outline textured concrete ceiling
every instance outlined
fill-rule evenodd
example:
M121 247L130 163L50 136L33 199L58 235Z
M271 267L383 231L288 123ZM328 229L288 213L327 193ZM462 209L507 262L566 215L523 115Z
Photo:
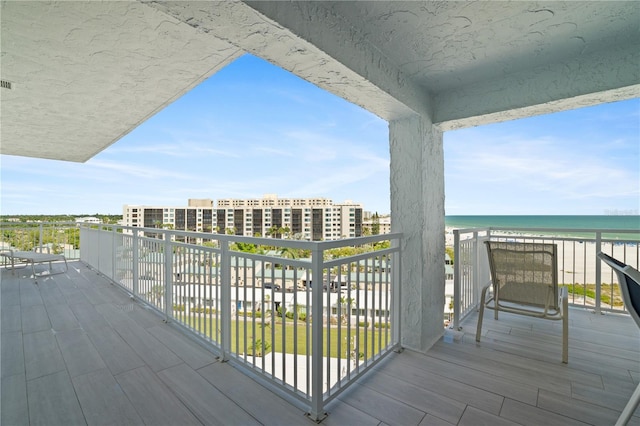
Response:
M451 1L296 2L292 3L251 1L250 5L322 50L358 74L420 113L427 111L444 130L640 96L640 2L582 1L559 2ZM382 114L386 118L392 118L393 114Z
M444 130L640 96L640 2L287 2L1 2L1 75L12 87L0 89L0 153L84 162L246 51L258 55L334 93L364 107L388 120L414 113L429 114Z
M2 50L1 64L2 78L11 82L11 90L1 89L1 153L75 161L85 161L119 139L149 117L242 53L234 46L196 31L191 27L143 4L132 2L58 2L54 3L32 2L2 2L1 46Z

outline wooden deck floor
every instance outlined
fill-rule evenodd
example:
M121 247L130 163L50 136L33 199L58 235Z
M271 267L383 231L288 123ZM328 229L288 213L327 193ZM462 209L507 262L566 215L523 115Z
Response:
M69 262L69 272L33 282L26 269L14 275L3 269L1 277L1 425L145 424L156 425L219 424L269 424L296 425L313 424L302 411L251 380L228 363L219 363L213 354L172 328L80 262ZM484 338L478 346L474 340L475 318L468 319L461 332L449 332L426 354L407 351L392 355L326 408L330 415L321 424L332 425L451 425L551 425L612 425L640 379L640 333L629 316L599 315L575 309L571 313L569 365L561 364L560 323L505 315L496 323L489 314L485 319ZM633 421L640 425L639 411Z

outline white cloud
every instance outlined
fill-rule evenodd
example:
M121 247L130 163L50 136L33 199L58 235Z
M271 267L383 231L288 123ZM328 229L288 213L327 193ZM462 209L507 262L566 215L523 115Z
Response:
M165 178L178 179L188 179L192 178L192 175L182 172L178 172L173 168L169 167L161 168L152 167L139 164L116 162L117 161L95 160L90 160L87 164L91 167L99 169L102 169L133 177L148 179L161 179Z

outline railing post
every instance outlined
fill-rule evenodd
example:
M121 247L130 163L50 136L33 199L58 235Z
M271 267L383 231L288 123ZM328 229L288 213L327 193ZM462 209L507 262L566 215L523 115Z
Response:
M120 282L117 276L118 264L117 266L118 261L117 252L118 247L117 236L117 227L113 226L111 227L112 235L112 264L111 279L116 282Z
M311 377L312 382L311 389L311 403L310 418L316 422L324 417L323 406L323 303L323 297L322 250L320 250L319 245L315 244L312 250L311 268L312 272L312 344ZM330 324L329 317L326 324Z
M400 238L392 240L392 248L397 248L396 259L391 265L392 278L392 290L391 294L392 300L392 342L395 344L401 344L401 293L402 289L401 280L401 249ZM349 307L349 315L351 315L351 307Z
M138 286L139 274L139 236L137 231L133 229L132 248L132 290L134 297L139 297L139 290Z
M479 305L480 295L482 286L483 286L480 282L480 263L480 252L481 254L480 246L480 242L479 235L478 231L474 231L473 234L473 276L472 280L473 298L473 305ZM490 238L490 228L487 232L487 238Z
M164 297L164 309L166 322L170 321L173 315L173 305L172 301L173 285L172 287L173 279L173 253L171 241L171 236L169 232L165 231L163 235L164 239L164 290L165 288Z
M601 251L602 236L602 232L596 231L596 255L595 261L596 285L595 313L600 314L602 313L601 308L602 295L601 270L602 266L600 258L596 256ZM586 270L585 275L586 277Z
M454 329L459 330L460 307L461 299L461 281L460 266L461 262L460 255L460 237L458 228L453 230L454 238L454 308Z
M221 256L221 283L221 304L220 308L221 314L221 346L222 352L221 357L221 361L227 361L231 352L231 266L229 244L228 240L220 240Z
M39 252L43 253L43 244L44 236L43 223L40 223L39 226L39 242L38 246L39 248Z

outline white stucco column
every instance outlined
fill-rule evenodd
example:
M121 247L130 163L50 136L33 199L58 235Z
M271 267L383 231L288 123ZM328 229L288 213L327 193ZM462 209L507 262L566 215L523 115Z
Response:
M435 128L429 119L417 115L390 122L391 198L392 231L404 233L402 244L402 314L401 319L402 345L422 352L431 347L443 333L444 288L445 284L444 269L445 238L444 231L444 164L442 132Z

